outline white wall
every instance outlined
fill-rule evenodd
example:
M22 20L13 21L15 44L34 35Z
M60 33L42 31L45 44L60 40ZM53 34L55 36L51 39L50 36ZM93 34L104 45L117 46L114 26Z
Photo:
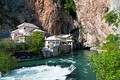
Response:
M25 33L25 32L24 28L19 28L19 33L24 35Z
M11 33L11 37L13 41L15 38L15 34L13 33Z

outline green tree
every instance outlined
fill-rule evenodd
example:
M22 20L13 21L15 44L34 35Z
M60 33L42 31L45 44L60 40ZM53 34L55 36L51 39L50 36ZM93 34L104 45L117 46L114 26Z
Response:
M118 34L114 35L115 34L111 34L106 38L108 41L109 42L115 42L120 40L120 38Z
M112 12L108 12L105 16L104 19L105 17L106 22L110 24L111 25L112 24L117 27L119 26L120 20L120 13L116 13L115 11L110 11Z
M17 67L17 61L14 59L12 58L14 57L10 56L12 55L7 52L0 51L0 70L2 74L2 75L7 72L8 72L13 69Z
M73 0L66 0L65 4L64 5L64 9L65 13L66 13L72 16L73 17L77 16L76 15L76 7Z
M105 15L105 19L107 23L108 22L110 24L115 23L118 17L116 13L113 11L110 12Z
M101 48L101 49L111 51L115 51L119 50L119 49L120 43L119 45L120 41L119 42L120 38L118 34L114 35L115 34L111 34L107 37L107 41Z
M17 43L16 46L16 51L27 50L27 49L28 45L27 47L26 43Z
M63 8L65 13L72 16L72 18L74 18L75 20L76 16L76 9L77 11L76 6L73 0L57 0L57 2L61 7L62 5L62 9Z
M90 61L92 65L96 70L96 72L97 80L119 80L120 78L120 46L119 42L120 44L120 39L119 35L114 35L112 34L108 36L107 39L108 42L104 44L101 48L102 49L107 50L107 51L97 55L95 54L94 54L90 57Z
M6 53L6 51L10 53L13 53L16 49L16 45L12 39L6 39L8 38L4 39L4 40L0 42L0 51L5 51Z
M43 35L43 33L41 32L36 32L38 31L34 32L33 32L31 36L32 37L27 37L26 40L27 46L28 44L28 49L33 53L36 55L37 54L39 54L44 46L44 42L45 42Z
M95 54L90 57L90 60L93 67L94 65L94 67L96 70L96 74L97 80L119 80L120 78L120 51L115 51L117 52L113 51L108 51L103 53L102 53L98 55L95 55Z

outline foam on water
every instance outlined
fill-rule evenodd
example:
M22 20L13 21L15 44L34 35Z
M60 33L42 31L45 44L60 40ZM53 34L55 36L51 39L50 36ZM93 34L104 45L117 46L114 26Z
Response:
M75 64L77 62L69 59L60 59L62 63L63 62L71 63Z
M0 80L64 80L68 77L66 75L70 74L75 68L74 65L72 65L69 67L62 68L59 66L52 66L42 65L44 66L29 67L25 67L18 69L17 69L13 71L6 75L8 76L4 77L1 77Z

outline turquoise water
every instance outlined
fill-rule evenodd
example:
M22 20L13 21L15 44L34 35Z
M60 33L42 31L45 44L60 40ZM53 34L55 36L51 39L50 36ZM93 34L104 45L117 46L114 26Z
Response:
M93 53L94 53L94 51L82 50L78 50L80 51L75 51L69 54L60 55L60 56L52 58L41 60L29 61L20 63L19 67L22 67L18 69L16 69L14 70L9 73L7 73L5 77L0 78L0 80L96 80L95 73L90 67L90 64L88 60L89 56Z

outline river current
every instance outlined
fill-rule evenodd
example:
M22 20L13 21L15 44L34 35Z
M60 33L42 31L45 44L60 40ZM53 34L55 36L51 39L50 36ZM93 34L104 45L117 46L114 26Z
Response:
M80 51L75 51L69 54L60 55L60 56L52 58L42 60L38 60L23 62L22 61L19 65L20 68L14 70L6 74L5 75L5 76L0 78L0 80L96 80L95 74L94 70L90 67L89 57L92 53L96 53L94 51L84 50L78 50Z

